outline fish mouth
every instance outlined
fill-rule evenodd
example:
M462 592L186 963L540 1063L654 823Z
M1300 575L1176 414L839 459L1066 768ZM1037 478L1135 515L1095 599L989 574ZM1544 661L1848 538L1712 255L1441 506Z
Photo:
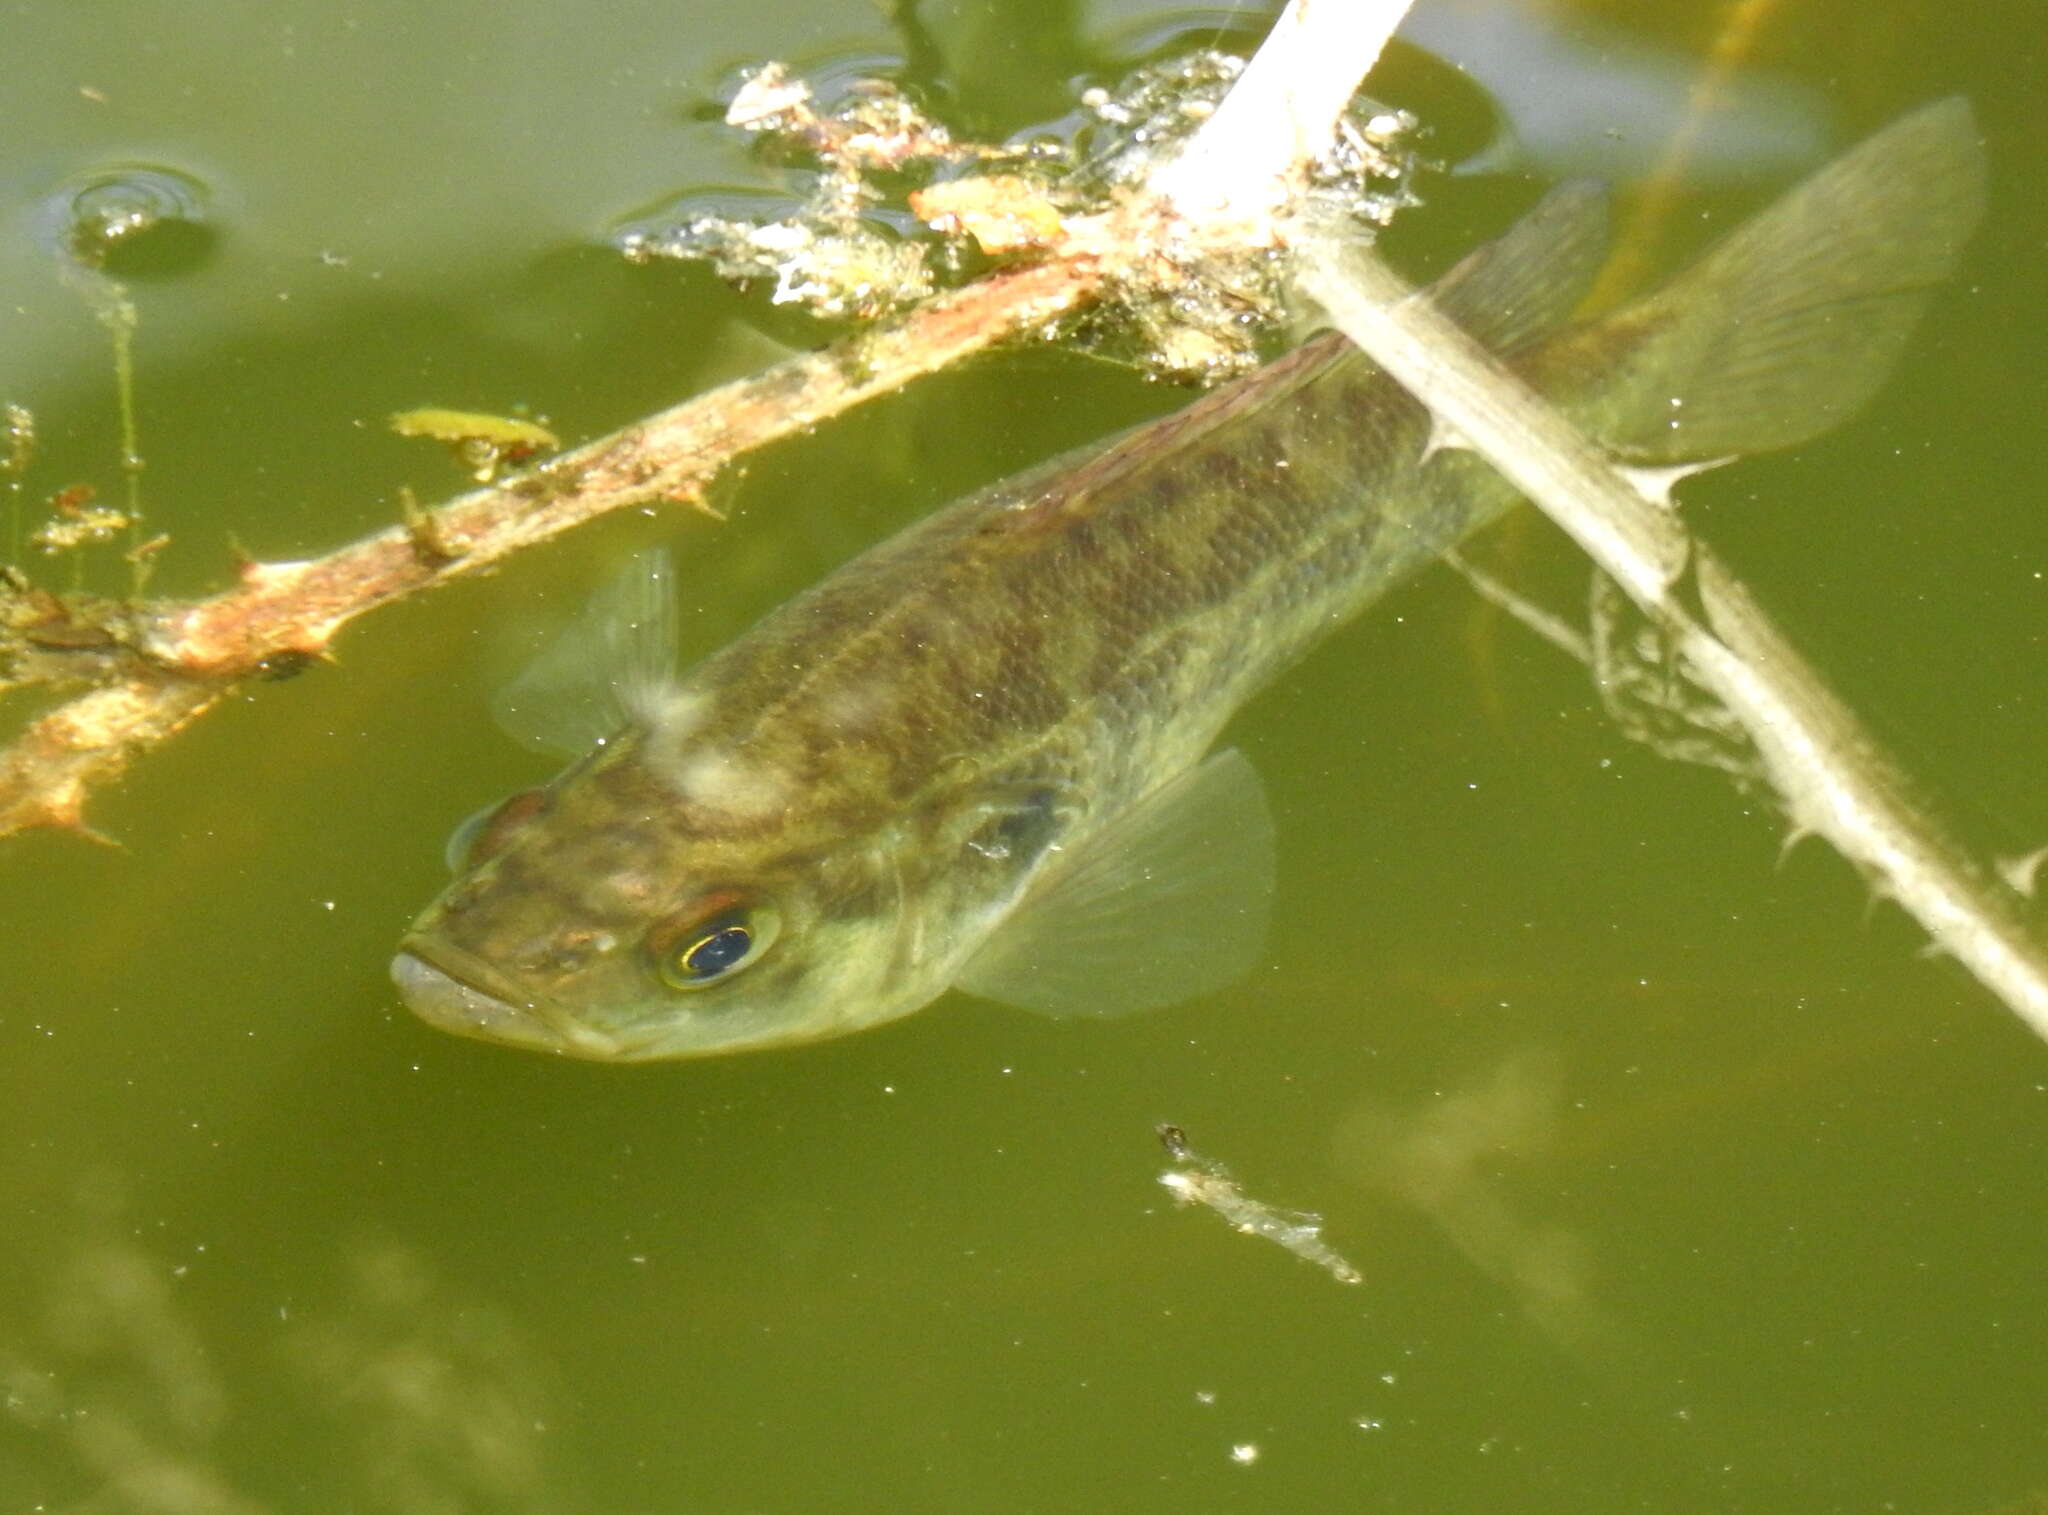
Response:
M390 965L391 976L408 1008L421 1019L442 1030L469 1037L557 1053L601 1060L618 1058L621 1048L612 1038L580 1024L551 1007L487 987L500 978L488 965L449 945L408 936Z

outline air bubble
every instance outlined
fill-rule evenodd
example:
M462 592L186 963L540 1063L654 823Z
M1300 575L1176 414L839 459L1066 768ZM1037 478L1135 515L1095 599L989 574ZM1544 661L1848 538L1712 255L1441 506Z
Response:
M46 201L40 219L44 242L58 255L78 266L124 279L183 275L206 261L218 237L209 220L210 191L202 181L177 169L148 165L119 165L91 172L65 184Z

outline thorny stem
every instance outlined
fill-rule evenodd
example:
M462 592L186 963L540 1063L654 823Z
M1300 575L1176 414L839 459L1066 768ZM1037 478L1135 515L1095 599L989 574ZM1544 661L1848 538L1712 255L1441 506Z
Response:
M1904 774L1716 557L1688 532L1676 513L1652 505L1574 426L1369 252L1312 237L1304 249L1302 284L1346 335L1551 517L1672 637L1681 655L1748 730L1797 830L1821 835L1861 868L2039 1035L2048 1040L2048 947L2029 923L2024 899L2000 877L1974 862L1912 798ZM1697 613L1673 591L1688 582L1697 590Z
M339 628L368 610L491 565L509 554L609 511L658 500L695 501L716 473L746 452L802 430L1003 339L1042 328L1095 297L1109 277L1139 278L1165 254L1178 258L1243 237L1222 206L1270 203L1270 185L1291 181L1327 140L1328 129L1407 10L1410 0L1292 0L1238 86L1297 80L1298 107L1282 112L1230 108L1235 91L1184 150L1201 168L1202 197L1156 193L1095 217L1077 218L1045 260L939 298L898 322L693 399L500 485L460 497L420 519L387 529L313 561L245 565L239 587L202 602L138 607L129 646L110 648L96 687L41 717L0 753L0 838L40 825L80 829L87 790L119 777L133 758L176 733L244 681L280 659L321 655Z

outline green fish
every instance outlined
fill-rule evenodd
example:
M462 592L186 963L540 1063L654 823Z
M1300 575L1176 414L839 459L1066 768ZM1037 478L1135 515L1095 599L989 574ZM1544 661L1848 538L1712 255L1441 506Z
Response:
M579 754L553 781L503 800L451 840L452 885L415 921L391 970L407 1004L430 1023L465 1035L597 1060L682 1058L823 1040L914 1013L953 988L1055 1015L1105 1015L1166 1004L1227 984L1260 960L1274 872L1274 834L1256 775L1240 753L1211 750L1237 708L1332 630L1518 501L1513 490L1471 452L1439 445L1427 412L1338 336L1326 335L1176 414L974 494L866 552L679 679L671 672L676 625L666 557L645 558L500 703L513 733ZM1566 324L1607 245L1602 195L1569 185L1433 286L1431 296L1627 466L1657 472L1803 442L1844 421L1881 385L1980 215L1985 170L1968 105L1953 99L1918 110L1818 172L1658 291L1587 324Z

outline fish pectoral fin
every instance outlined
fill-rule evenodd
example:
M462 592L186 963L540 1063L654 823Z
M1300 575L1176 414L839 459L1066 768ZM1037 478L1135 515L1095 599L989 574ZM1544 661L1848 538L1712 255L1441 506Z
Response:
M588 603L580 614L491 701L494 717L505 732L530 749L579 758L624 727L662 696L674 682L677 634L674 563L665 548L637 553Z
M1163 785L1072 852L1056 855L955 981L970 993L1053 1016L1107 1016L1160 1007L1233 983L1253 969L1264 949L1275 873L1273 828L1260 780L1248 760L1234 749L1215 754L1192 771Z

